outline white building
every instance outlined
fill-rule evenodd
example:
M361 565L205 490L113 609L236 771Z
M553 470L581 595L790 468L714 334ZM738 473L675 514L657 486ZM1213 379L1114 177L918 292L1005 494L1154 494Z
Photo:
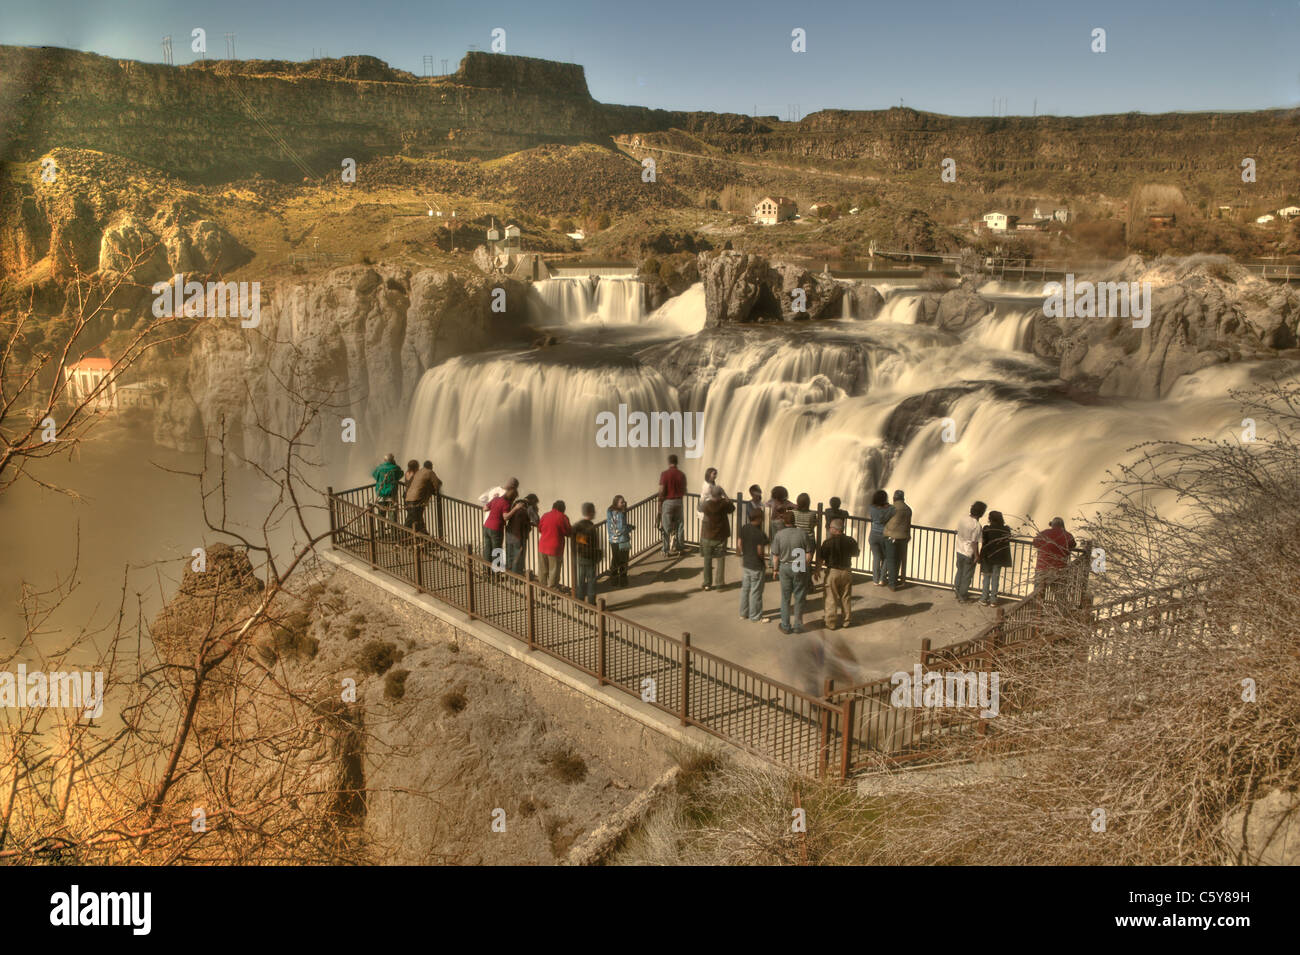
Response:
M1277 210L1277 215L1282 218L1291 219L1300 216L1300 206L1288 206Z
M84 358L62 368L69 396L75 402L79 404L93 397L92 407L98 410L111 410L116 404L116 383L109 377L112 370L112 362L106 358Z
M984 215L982 219L985 228L992 232L1001 232L1014 231L1020 216L1011 215L1001 212L991 212Z
M1071 217L1070 209L1063 207L1050 207L1041 205L1034 208L1034 218L1038 220L1054 220L1063 224L1068 224Z
M781 221L793 219L797 216L797 205L792 198L781 196L767 196L760 200L754 208L753 219L757 224L774 225Z
M1274 222L1275 216L1271 214L1264 214L1255 219L1256 224L1265 225Z

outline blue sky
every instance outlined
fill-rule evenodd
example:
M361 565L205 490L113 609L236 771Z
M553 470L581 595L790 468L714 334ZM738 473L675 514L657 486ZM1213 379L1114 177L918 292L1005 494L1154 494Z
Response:
M224 56L226 32L234 32L237 57L307 59L316 51L369 54L419 74L425 53L454 67L467 48L490 49L492 29L505 28L508 53L582 63L593 95L603 102L779 115L828 108L881 108L900 104L955 115L990 115L995 107L1009 115L1224 109L1248 109L1300 105L1300 0L1141 0L1090 2L987 0L911 3L707 0L512 2L229 0L0 0L0 44L67 46L111 56L159 62L161 36L171 34L178 64L199 57L189 47L193 27L207 30L209 56ZM1091 52L1091 33L1097 26L1106 30L1107 53ZM807 53L791 52L791 30L806 30Z

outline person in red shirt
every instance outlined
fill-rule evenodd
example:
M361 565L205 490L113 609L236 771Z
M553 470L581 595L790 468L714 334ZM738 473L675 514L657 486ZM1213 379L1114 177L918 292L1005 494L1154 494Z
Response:
M1043 600L1060 597L1059 586L1063 578L1070 554L1076 544L1075 538L1065 529L1065 523L1062 517L1054 517L1050 522L1049 527L1036 535L1032 543L1037 552L1035 585L1042 590Z
M497 551L503 547L503 533L505 526L504 516L513 504L517 496L517 488L507 488L505 494L491 499L485 509L486 513L484 524L484 560L493 561Z
M668 456L668 468L662 472L659 479L658 502L659 519L663 538L663 555L673 553L679 555L683 552L682 542L683 534L683 500L686 490L686 480L684 472L678 468L678 457L674 454Z
M565 511L565 501L557 500L550 511L541 517L538 524L539 536L538 548L540 581L546 586L552 588L559 588L566 539L573 532Z

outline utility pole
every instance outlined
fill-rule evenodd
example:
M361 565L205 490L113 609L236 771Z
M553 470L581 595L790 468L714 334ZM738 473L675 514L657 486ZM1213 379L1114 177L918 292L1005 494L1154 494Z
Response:
M172 45L172 35L167 35L162 38L161 44L164 64L169 65L173 65Z
M427 54L423 56L423 75L429 77L433 76L433 56Z
M232 32L226 32L224 34L226 45L226 57L228 61L234 59L235 49L234 41L235 41L236 34Z
M448 61L445 57L441 60L442 70L442 74L447 75L449 71L448 68Z

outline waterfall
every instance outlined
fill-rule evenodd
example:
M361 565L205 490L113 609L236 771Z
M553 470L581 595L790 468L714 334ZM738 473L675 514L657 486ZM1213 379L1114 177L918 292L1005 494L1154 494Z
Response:
M599 275L557 277L534 282L531 290L534 321L541 325L614 324L620 325L639 324L645 321L645 287L635 275Z
M885 304L894 320L715 329L692 334L703 322L703 290L697 285L615 341L599 328L575 325L565 344L540 350L456 358L426 372L413 399L404 443L398 457L430 457L453 495L471 497L513 475L548 503L559 496L574 505L590 499L602 509L615 492L636 500L653 492L668 448L604 448L596 445L596 415L626 404L630 412L704 412L701 454L694 458L676 450L694 488L708 465L720 468L720 482L732 495L757 482L766 493L776 483L824 502L835 494L855 513L864 513L871 493L880 486L905 489L919 523L952 527L977 497L1013 522L1091 513L1109 472L1141 441L1223 437L1239 426L1241 416L1228 391L1264 374L1296 374L1295 363L1239 363L1186 376L1163 401L1101 400L1082 405L1061 397L1054 367L1021 349L1036 304L1005 300L963 337L905 320L917 310L914 294L895 292Z

